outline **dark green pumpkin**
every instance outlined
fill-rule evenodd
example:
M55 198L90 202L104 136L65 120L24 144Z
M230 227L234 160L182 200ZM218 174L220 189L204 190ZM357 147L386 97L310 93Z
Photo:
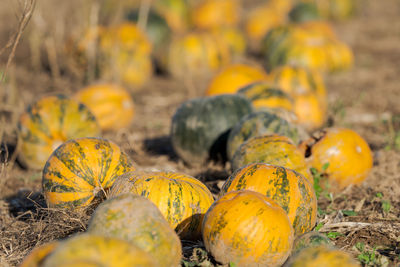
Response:
M292 22L301 22L320 19L320 15L318 9L318 8L315 3L311 2L301 2L297 4L296 4L289 13L289 17Z
M229 134L227 145L227 155L229 159L232 159L235 152L239 147L239 146L250 138L268 134L276 134L286 136L292 139L295 144L299 143L301 139L305 139L307 136L306 132L301 128L292 124L291 124L284 119L278 116L266 111L261 111L252 113L242 118L232 129Z
M250 101L243 96L230 94L232 95L219 95L210 97L198 98L184 102L177 110L172 118L171 133L171 139L173 147L178 156L185 162L190 165L200 165L204 163L209 159L220 160L226 160L226 143L228 134L231 128L238 123L241 118L252 111L252 106Z
M310 231L296 238L293 245L292 254L294 254L298 253L304 249L311 247L325 246L334 248L334 246L333 242L325 235L320 233L316 231Z

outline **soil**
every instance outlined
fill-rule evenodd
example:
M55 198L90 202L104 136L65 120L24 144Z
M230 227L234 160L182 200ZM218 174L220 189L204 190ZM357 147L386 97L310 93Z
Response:
M353 48L355 56L355 67L349 71L326 76L329 105L329 118L326 126L341 126L353 129L366 139L374 153L374 166L368 178L362 185L349 187L339 193L322 195L319 200L319 216L317 224L319 231L327 234L335 243L337 247L364 259L364 265L387 266L396 266L400 264L400 161L400 105L396 104L400 101L400 6L397 0L364 0L359 2L358 12L352 19L334 24L338 35ZM31 23L15 54L14 63L9 70L6 84L0 87L0 139L2 143L0 153L0 266L16 266L35 247L52 240L65 238L76 232L84 231L90 214L73 214L46 208L41 193L41 172L24 169L15 159L13 152L17 143L16 124L18 116L26 106L44 95L62 92L68 94L75 92L85 84L84 79L72 71L68 71L60 64L58 74L52 63L42 54L35 58L31 53L29 36L40 22L36 20ZM174 152L169 139L169 129L172 115L182 102L192 97L203 95L208 79L199 81L181 82L165 75L156 75L143 89L132 92L136 108L135 120L129 128L114 132L107 132L103 136L118 143L141 170L167 170L185 172L204 181L214 194L218 193L221 183L229 174L229 168L219 163L212 163L196 168L187 167ZM11 5L11 1L0 3L0 47L4 46L8 38L16 28L18 8ZM216 264L205 251L201 242L184 241L185 266L212 266ZM4 66L9 53L3 53L0 57L0 68ZM252 58L255 62L260 62L260 58ZM34 62L39 58L40 64Z

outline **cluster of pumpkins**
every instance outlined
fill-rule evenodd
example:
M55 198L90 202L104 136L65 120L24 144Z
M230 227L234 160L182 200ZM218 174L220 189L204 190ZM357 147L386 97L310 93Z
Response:
M344 43L339 40L329 24L322 20L326 18L343 19L352 15L354 7L353 0L271 0L248 7L245 0L157 0L151 2L150 10L146 9L145 1L123 1L124 19L122 23L109 26L100 25L86 29L79 37L72 37L73 43L67 47L79 65L93 68L100 78L122 83L131 88L139 88L149 81L155 69L168 73L175 78L187 80L207 78L225 66L242 60L246 57L245 53L249 51L264 58L264 65L269 71L281 65L292 64L314 68L327 72L348 69L352 64L352 52Z
M203 97L186 101L176 110L171 123L171 141L177 155L189 166L204 166L210 159L229 163L232 172L224 183L216 201L202 182L184 172L141 172L118 145L100 137L102 131L110 131L129 126L134 115L133 101L128 91L114 84L98 84L80 90L73 96L52 96L43 98L31 105L20 118L19 133L21 146L19 158L30 168L41 169L43 193L49 207L85 211L100 195L107 198L94 211L86 232L34 249L21 266L181 266L182 248L180 240L202 240L208 252L220 263L241 266L301 266L359 266L349 255L334 248L326 237L313 231L317 215L317 201L311 167L324 174L337 189L363 182L372 167L372 153L366 142L353 130L341 128L326 128L309 135L313 131L322 127L326 119L326 91L321 73L347 69L352 63L351 50L337 38L330 26L319 18L343 19L350 15L353 7L350 0L272 0L257 6L241 21L241 2L234 0L156 0L148 13L146 31L129 22L109 28L99 27L88 31L76 46L86 62L95 45L100 63L107 67L99 69L101 76L133 86L141 86L151 77L154 61L176 78L201 77L206 74L214 75ZM266 71L253 65L232 63L236 57L243 55L247 48L262 56ZM141 6L134 1L126 7L128 20L143 17Z

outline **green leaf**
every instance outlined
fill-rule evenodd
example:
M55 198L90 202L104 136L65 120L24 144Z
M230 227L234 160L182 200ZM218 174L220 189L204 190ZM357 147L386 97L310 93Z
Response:
M230 262L229 265L229 267L237 267L236 263Z
M382 208L385 213L388 213L389 212L391 208L391 204L390 202L386 200L382 200Z
M324 223L320 222L322 223L318 223L314 230L317 231L318 231L323 227Z
M365 248L365 244L361 242L357 242L355 245L355 246L357 249L358 250L361 252L363 252Z
M383 194L381 192L377 192L379 193L376 193L376 197L381 198L383 197Z
M346 216L357 216L357 212L356 212L352 210L342 210L342 213Z
M329 232L326 234L328 238L332 239L336 239L338 237L342 235L341 233L337 232Z
M322 166L322 170L325 171L326 171L329 166L330 163L328 162L326 163Z

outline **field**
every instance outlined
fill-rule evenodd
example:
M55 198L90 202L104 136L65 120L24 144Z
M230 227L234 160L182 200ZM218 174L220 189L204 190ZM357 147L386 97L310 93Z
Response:
M400 65L400 6L397 0L361 0L356 16L348 21L334 24L341 39L351 45L355 55L355 67L349 71L326 76L326 82L328 91L329 115L327 125L342 126L353 129L366 139L374 153L374 166L367 180L360 186L349 187L337 194L322 195L319 200L319 217L317 222L319 231L327 234L337 246L359 258L365 266L398 266L400 262L400 131ZM7 82L0 84L0 242L0 266L16 266L35 247L52 240L63 238L77 232L85 230L89 214L72 214L61 211L44 208L44 201L41 192L41 173L22 168L15 159L17 118L26 106L44 95L57 93L72 94L83 86L84 82L78 73L65 69L65 57L56 55L62 38L52 38L50 25L61 28L50 15L42 12L40 16L33 16L17 47L13 61L8 70ZM214 194L218 193L221 183L229 174L229 167L213 163L197 168L190 168L182 163L174 153L169 138L171 117L180 103L192 97L203 95L208 80L191 81L190 86L165 75L156 75L143 89L134 91L135 119L129 128L115 132L107 132L103 136L118 143L129 155L141 170L171 170L185 172L204 181ZM9 37L16 31L21 8L10 0L0 2L0 49L5 46ZM215 262L205 251L202 243L183 242L186 266L214 266ZM0 57L0 70L5 68L11 49L7 49ZM37 11L44 12L43 5L50 1L42 1L37 7ZM61 20L68 16L61 13L51 14ZM251 61L260 62L260 58L252 57ZM71 19L72 23L79 23L78 19ZM46 48L36 48L41 44Z

